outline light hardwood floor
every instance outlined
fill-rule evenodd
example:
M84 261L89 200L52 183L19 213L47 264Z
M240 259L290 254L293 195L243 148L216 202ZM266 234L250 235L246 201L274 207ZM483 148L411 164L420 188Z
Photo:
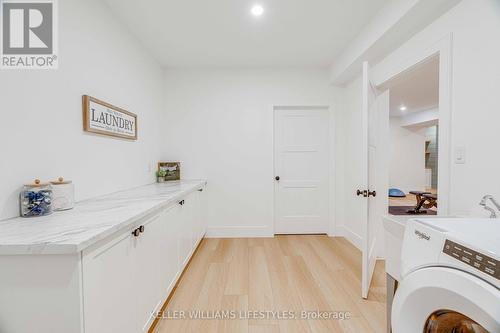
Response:
M258 310L293 311L299 316L302 311L326 311L331 314L335 311L349 312L352 318L344 320L324 319L292 320L265 318L267 319L242 319L212 320L175 319L161 318L153 332L157 333L178 332L247 332L251 333L258 332L341 332L358 333L385 332L386 324L385 301L385 270L382 261L377 264L374 279L368 300L363 300L360 295L361 253L343 238L331 238L321 235L301 236L278 236L274 238L244 239L204 239L179 283L165 310L164 316L174 317L176 311L184 311L187 318L192 310L210 311L225 310L245 311Z

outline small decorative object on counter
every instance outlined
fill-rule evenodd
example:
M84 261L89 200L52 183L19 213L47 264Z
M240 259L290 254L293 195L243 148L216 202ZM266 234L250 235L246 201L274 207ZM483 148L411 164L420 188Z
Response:
M156 173L157 177L157 181L158 183L162 183L165 182L165 177L167 174L168 173L164 170L158 170Z
M22 217L29 217L42 216L47 215L52 213L52 191L50 183L41 183L39 179L35 179L34 183L29 184L25 184L22 191L20 195L20 208Z
M66 180L62 177L60 177L55 181L51 181L52 189L53 193L52 200L52 207L54 211L58 211L72 209L74 206L74 186L72 181Z
M164 177L165 181L169 181L180 180L180 162L159 162L158 165L158 171L165 171L166 173Z

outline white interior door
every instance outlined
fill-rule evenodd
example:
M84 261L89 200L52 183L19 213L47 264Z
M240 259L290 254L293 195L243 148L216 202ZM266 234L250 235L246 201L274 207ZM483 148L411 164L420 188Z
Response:
M370 80L369 66L366 61L363 65L363 160L363 179L366 185L363 197L364 202L362 245L362 297L367 298L377 258L381 252L382 245L381 238L383 236L382 217L387 206L388 178L388 158L387 153L389 125L389 90L381 94Z
M275 107L275 234L299 234L328 233L329 209L329 108L283 108Z

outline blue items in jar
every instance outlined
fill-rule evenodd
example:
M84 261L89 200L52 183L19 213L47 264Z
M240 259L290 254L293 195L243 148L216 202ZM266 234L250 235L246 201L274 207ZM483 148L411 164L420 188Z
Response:
M46 183L42 183L37 179L31 184L25 184L23 190L20 195L20 209L22 217L31 217L48 215L52 213L52 189L50 184Z

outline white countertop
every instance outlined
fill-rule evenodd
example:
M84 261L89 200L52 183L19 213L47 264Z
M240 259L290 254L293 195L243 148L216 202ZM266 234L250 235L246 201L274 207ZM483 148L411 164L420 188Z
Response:
M68 254L77 253L103 239L135 223L142 218L155 211L200 188L207 183L203 180L183 180L171 182L150 184L76 203L75 208L67 211L55 212L50 215L41 217L21 218L21 217L0 221L0 255L47 254Z

